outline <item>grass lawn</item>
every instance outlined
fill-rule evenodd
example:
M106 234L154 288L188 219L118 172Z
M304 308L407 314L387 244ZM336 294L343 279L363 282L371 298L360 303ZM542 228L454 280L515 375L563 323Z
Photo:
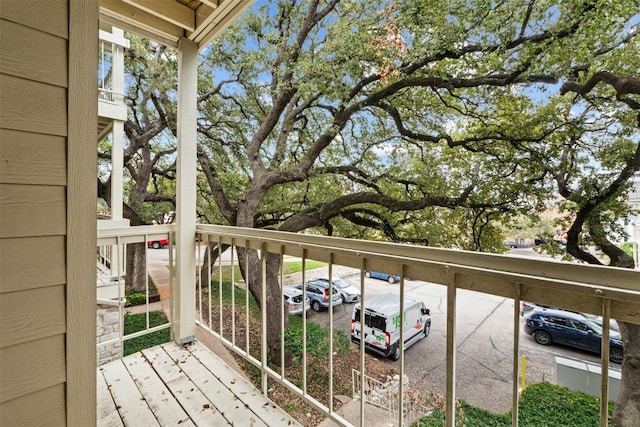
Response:
M170 331L168 328L163 330L158 331L142 336L131 339L124 342L124 346L123 357L147 348L155 346L170 341ZM124 334L126 335L146 329L146 313L138 314L126 314L124 320ZM149 313L149 326L153 327L168 323L166 316L161 311L154 311Z

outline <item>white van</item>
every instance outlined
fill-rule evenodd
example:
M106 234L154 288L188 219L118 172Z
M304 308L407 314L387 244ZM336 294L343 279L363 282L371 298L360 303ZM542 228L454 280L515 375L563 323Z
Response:
M366 349L376 354L398 360L400 356L400 297L396 294L388 293L363 302L365 315L364 340ZM415 343L429 334L431 325L430 312L421 300L408 294L404 296L404 346L405 350ZM352 316L351 341L360 346L361 338L361 320L360 315L361 303L355 305Z

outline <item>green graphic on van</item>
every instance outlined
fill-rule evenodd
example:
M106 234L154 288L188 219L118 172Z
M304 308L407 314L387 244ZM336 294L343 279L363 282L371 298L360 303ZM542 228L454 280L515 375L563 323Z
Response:
M399 329L401 324L400 321L400 316L399 314L395 316L394 316L392 320L395 329ZM408 313L406 310L404 314L405 319L407 319ZM406 320L405 321L406 323Z
M400 327L400 315L398 315L393 317L392 321L394 325L395 329L399 329Z

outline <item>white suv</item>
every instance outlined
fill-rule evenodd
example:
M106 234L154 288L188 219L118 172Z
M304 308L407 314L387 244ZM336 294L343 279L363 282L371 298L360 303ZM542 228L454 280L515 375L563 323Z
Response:
M308 312L310 309L310 301L308 297L307 298L303 305L303 295L302 290L298 288L294 286L289 286L283 287L283 293L285 306L287 307L290 314L298 315L302 315L303 310Z
M361 293L359 289L347 282L343 279L339 278L333 278L333 285L339 292L341 296L343 303L354 303L360 301L361 297ZM329 285L329 281L328 277L318 277L310 280L308 283L322 283L328 287Z

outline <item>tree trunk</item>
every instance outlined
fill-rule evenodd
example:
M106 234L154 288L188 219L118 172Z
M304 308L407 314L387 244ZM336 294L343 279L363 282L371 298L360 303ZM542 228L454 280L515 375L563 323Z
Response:
M126 244L126 256L125 283L127 288L137 292L145 292L146 288L146 260L145 243Z
M266 265L267 295L266 293L267 327L267 343L269 359L275 363L280 363L280 329L282 314L282 298L279 280L280 264L280 257L276 254L267 254ZM262 290L261 273L262 269L261 258L257 251L236 247L237 259L243 278L248 285L248 289L262 311ZM202 267L200 271L200 275L203 286L207 283L208 275L208 267L213 268L216 260L221 256L216 242L210 242L210 250L205 253ZM288 316L284 315L285 330L288 326ZM228 249L228 245L223 245L222 252Z
M281 342L280 328L282 317L282 301L281 290L279 281L280 261L280 257L278 254L266 253L259 254L256 250L247 250L243 248L236 248L238 253L239 264L249 290L257 302L261 310L266 310L267 325L266 326L266 333L267 351L271 362L278 364L281 360L280 346ZM266 291L265 302L266 306L263 306L262 299L262 258L266 256ZM284 323L285 330L288 326L288 316L284 315Z
M640 325L623 322L618 322L623 341L624 355L624 360L622 366L622 371L620 393L612 417L612 421L619 427L637 427L640 420Z

